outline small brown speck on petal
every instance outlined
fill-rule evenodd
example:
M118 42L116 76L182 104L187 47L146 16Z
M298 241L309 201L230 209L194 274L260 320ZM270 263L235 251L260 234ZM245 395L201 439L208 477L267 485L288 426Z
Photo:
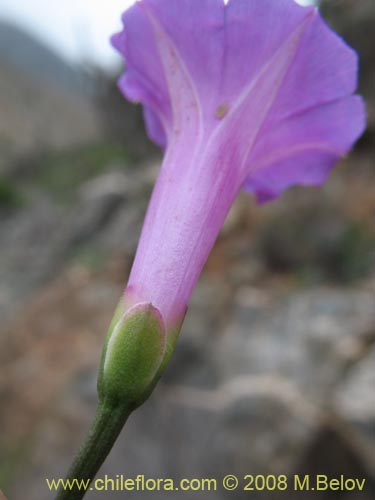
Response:
M215 114L218 119L222 119L225 117L229 110L229 105L227 102L223 102L217 109Z

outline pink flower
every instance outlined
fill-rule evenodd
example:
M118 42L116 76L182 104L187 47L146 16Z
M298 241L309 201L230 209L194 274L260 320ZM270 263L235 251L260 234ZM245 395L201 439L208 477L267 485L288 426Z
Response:
M126 70L118 85L129 100L142 102L149 137L165 148L164 161L151 199L125 296L126 307L143 302L150 303L160 311L167 334L181 322L191 294L227 214L239 191L244 188L255 194L259 202L270 201L291 185L321 185L338 159L349 151L364 129L365 113L362 99L354 94L357 84L357 57L355 52L325 24L316 8L299 6L292 0L230 0L226 6L222 0L141 0L123 14L124 30L113 37L113 44L125 57Z

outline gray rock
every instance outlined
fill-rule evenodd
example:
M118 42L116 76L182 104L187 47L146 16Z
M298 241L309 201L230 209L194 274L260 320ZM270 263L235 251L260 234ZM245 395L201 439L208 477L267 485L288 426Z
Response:
M374 438L375 418L375 350L373 346L369 353L359 362L354 365L347 375L339 385L337 390L334 395L333 404L337 413L353 428L356 434L356 438L367 452L369 456L373 453L375 442Z
M240 290L235 301L232 321L228 326L216 354L222 370L222 379L227 380L234 376L249 374L254 376L268 374L284 377L295 385L306 397L320 405L325 405L347 367L347 360L342 347L349 339L354 338L360 341L372 326L373 318L373 295L367 291L352 291L324 288L319 288L282 299L276 299L253 290Z

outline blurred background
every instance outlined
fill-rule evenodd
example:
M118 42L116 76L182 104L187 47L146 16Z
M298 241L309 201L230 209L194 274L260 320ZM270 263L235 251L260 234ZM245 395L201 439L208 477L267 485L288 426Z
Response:
M361 54L360 90L368 102L369 127L352 154L339 164L322 190L294 188L277 201L260 209L248 195L241 195L231 211L194 294L174 358L150 400L132 416L100 474L159 477L220 477L226 474L324 474L368 479L365 492L304 492L300 498L364 500L373 498L374 476L375 365L374 278L374 92L375 8L372 0L332 0L321 5L328 22ZM120 28L119 17L127 0L94 1L0 0L0 487L10 500L46 500L52 498L44 479L62 477L90 424L96 405L96 376L104 336L129 271L151 189L162 157L145 136L140 108L126 103L115 86L122 65L108 45L108 35ZM209 493L127 493L128 498L245 498L247 493L218 491ZM125 492L88 494L88 498L121 498ZM272 495L273 499L293 497L290 491ZM264 493L251 492L251 498L272 498Z

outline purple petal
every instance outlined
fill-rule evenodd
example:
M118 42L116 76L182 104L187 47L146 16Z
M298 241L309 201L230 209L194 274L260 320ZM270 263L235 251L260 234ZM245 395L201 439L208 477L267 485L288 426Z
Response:
M245 189L256 194L259 202L267 201L276 197L285 189L295 184L308 185L321 185L325 180L330 170L341 156L346 154L363 131L365 124L365 115L364 104L360 96L351 96L310 110L285 120L267 134L261 136L253 149L249 162L252 166L250 174L245 184Z
M283 190L293 185L298 183L302 185L320 185L325 181L330 170L338 160L335 154L325 151L317 151L312 155L310 150L302 151L292 156L279 161L276 165L272 165L263 169L260 173L256 173L248 179L244 186L247 191L252 192L256 195L258 203L262 203L270 201L278 197Z
M225 40L224 44L225 50L222 67L222 82L220 86L220 91L228 102L234 100L243 87L256 77L264 66L271 58L288 37L314 9L301 7L293 0L230 0L225 10Z
M284 81L269 117L268 122L270 124L289 116L299 113L303 110L329 102L353 93L357 88L358 60L357 55L342 39L329 28L318 13L301 38L301 42L294 61Z
M143 102L148 133L155 142L166 147L163 164L151 199L128 286L127 300L151 302L158 308L169 327L182 319L191 293L232 203L242 186L254 193L260 202L268 201L293 184L317 185L322 183L339 157L347 153L365 127L365 110L360 98L352 95L356 88L357 58L354 52L326 26L316 9L300 7L292 0L230 0L226 6L222 0L141 0L123 14L125 30L113 38L113 43L125 57L127 69L120 81L120 88L129 99Z
M172 118L166 81L154 35L154 31L147 17L138 2L124 13L122 20L127 29L115 35L110 39L114 47L122 53L125 59L127 68L125 73L119 81L119 86L125 97L134 102L142 102L147 109L146 114L151 138L159 143L161 139L160 128L166 129L166 124L171 122Z
M144 108L144 113L143 113L146 126L146 130L148 135L153 142L161 147L165 147L167 142L166 134L162 124L156 113L150 108L145 105Z
M187 149L204 134L207 142L210 135L221 135L223 143L233 150L225 152L226 156L239 158L248 170L247 188L258 185L266 167L258 167L269 160L259 158L263 151L266 157L278 155L275 127L289 137L283 149L288 149L291 142L301 143L301 133L307 133L305 112L354 93L357 81L357 55L322 20L316 9L300 7L292 0L232 0L225 6L222 0L142 0L126 11L123 17L125 31L113 37L113 43L124 55L128 69L120 81L120 88L129 99L143 102L146 125L149 136L158 144L164 146L174 140L185 141ZM363 128L364 112L358 107L353 111L362 125L356 128L350 126L352 119L348 115L347 130L343 124L339 133L345 135L347 141L341 151L347 152ZM278 186L304 182L305 169L289 169L285 170L285 180ZM322 139L327 147L336 140L337 128L328 126ZM320 116L322 121L333 119L330 107L322 107ZM226 130L214 132L220 123L218 119L225 118ZM289 42L292 33L297 33L296 46ZM285 60L286 66L281 67L279 60ZM248 99L240 97L246 94L248 88ZM250 151L254 144L256 151ZM341 155L337 149L336 158ZM265 182L271 177L267 174Z
M195 87L203 114L207 118L216 105L216 99L215 90L220 80L222 71L224 47L224 14L225 10L223 0L143 0L144 6L160 24L161 31L160 36L164 31L164 38L167 38L185 67L191 84ZM176 85L170 85L168 90L171 101L175 96L178 100L182 98L182 89L175 81ZM175 68L174 60L170 60L170 64L164 68L165 72L173 76ZM160 45L160 38L157 34L157 41Z

